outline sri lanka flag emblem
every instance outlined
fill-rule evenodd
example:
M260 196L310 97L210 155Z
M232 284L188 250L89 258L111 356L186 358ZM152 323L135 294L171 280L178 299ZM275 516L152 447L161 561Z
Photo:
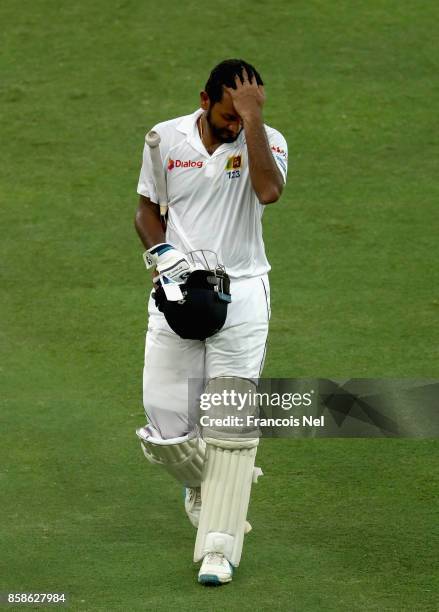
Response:
M232 156L228 158L226 166L226 171L236 170L237 169L241 168L242 161L242 157L243 156L240 155L236 156Z

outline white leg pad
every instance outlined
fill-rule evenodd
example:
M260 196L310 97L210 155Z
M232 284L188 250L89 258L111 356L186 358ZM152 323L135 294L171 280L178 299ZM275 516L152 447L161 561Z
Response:
M140 440L142 449L145 456L151 463L161 465L176 479L186 487L199 487L201 483L205 454L206 443L194 432L181 437L164 440L156 435L154 429L150 426L146 426L137 430L136 433Z
M243 546L244 533L252 483L257 474L254 465L259 439L255 438L227 440L206 438L206 459L201 487L202 506L194 553L194 561L199 562L209 552L218 552L223 554L235 568L239 565Z

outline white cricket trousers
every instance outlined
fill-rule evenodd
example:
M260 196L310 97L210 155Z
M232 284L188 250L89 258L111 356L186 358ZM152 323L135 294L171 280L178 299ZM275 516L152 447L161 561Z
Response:
M225 376L231 376L257 380L261 374L264 361L270 314L270 296L268 276L264 276L245 279L231 279L231 291L232 301L229 305L227 317L224 327L217 333L204 341L183 339L173 332L167 323L163 314L156 308L154 300L150 297L148 307L149 316L145 347L145 359L143 377L143 402L147 418L163 439L174 438L187 434L191 428L189 422L189 413L196 407L188 405L188 379L196 379L198 397L202 393L205 385L210 379Z

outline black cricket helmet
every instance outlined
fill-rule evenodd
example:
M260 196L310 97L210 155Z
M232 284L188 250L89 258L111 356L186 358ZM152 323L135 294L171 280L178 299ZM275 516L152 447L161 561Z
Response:
M161 284L155 289L153 296L157 307L164 315L168 324L175 333L185 339L191 339L204 340L218 332L225 324L228 305L231 301L230 286L230 280L223 266L218 265L213 269L196 269L190 273L187 280L179 286L184 298L177 301L169 301Z

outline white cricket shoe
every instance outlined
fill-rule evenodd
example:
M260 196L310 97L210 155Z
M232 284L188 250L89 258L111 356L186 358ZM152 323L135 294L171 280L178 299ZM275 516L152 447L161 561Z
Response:
M212 553L207 553L203 560L198 576L198 582L205 585L219 585L231 582L233 571L233 567L222 553L210 552Z
M197 528L199 523L200 516L201 510L201 487L196 487L192 488L186 487L185 490L185 501L184 499L185 510L190 521L193 526Z
M190 521L192 525L196 528L198 528L201 510L201 487L196 487L192 488L186 487L185 490L184 500L185 510ZM244 533L247 534L252 530L251 524L246 520L244 529Z

